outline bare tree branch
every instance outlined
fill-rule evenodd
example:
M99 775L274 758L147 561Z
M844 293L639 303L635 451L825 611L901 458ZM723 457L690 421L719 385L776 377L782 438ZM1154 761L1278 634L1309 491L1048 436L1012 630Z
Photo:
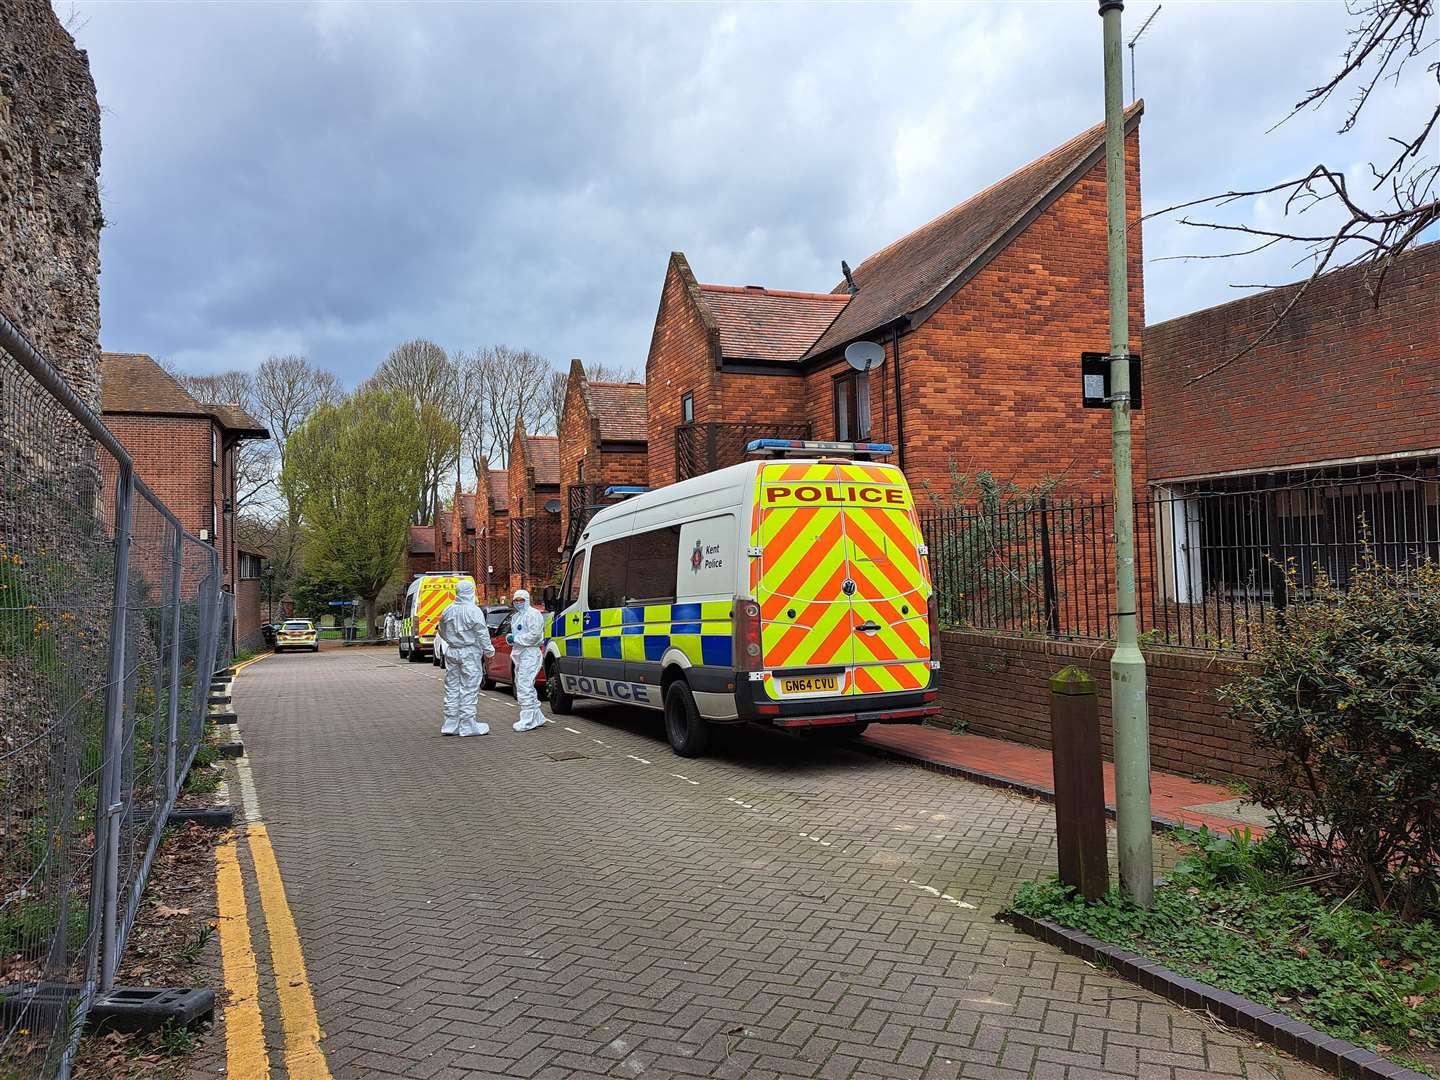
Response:
M1345 172L1320 162L1304 175L1276 183L1188 200L1144 216L1148 219L1202 206L1220 208L1284 193L1283 215L1297 218L1318 208L1341 207L1341 220L1332 228L1308 231L1181 217L1181 223L1195 228L1243 234L1261 241L1253 246L1222 254L1166 257L1183 260L1238 258L1255 254L1279 244L1293 244L1306 252L1296 263L1310 262L1310 276L1296 285L1281 310L1261 334L1230 357L1189 381L1193 384L1249 354L1272 335L1321 275L1328 271L1363 266L1372 303L1379 304L1387 273L1395 260L1420 241L1423 232L1440 221L1440 200L1435 197L1440 164L1431 160L1432 136L1440 122L1439 100L1415 122L1413 135L1389 137L1400 151L1382 167L1370 164L1377 200L1357 198L1348 188ZM1341 86L1355 85L1355 96L1338 133L1350 132L1382 82L1394 86L1408 65L1437 50L1437 42L1425 34L1436 0L1353 0L1348 11L1360 21L1349 30L1349 44L1337 72L1305 93L1281 123L1308 108L1324 104ZM1431 60L1425 68L1440 93L1440 60Z

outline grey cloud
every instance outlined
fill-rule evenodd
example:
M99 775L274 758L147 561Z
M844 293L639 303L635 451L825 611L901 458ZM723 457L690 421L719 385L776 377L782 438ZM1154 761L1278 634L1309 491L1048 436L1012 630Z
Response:
M632 366L643 364L667 253L684 248L702 279L823 290L835 285L840 257L854 262L1100 118L1100 24L1090 3L993 5L202 5L86 4L82 31L105 108L103 335L107 348L144 349L202 370L258 364L269 351L304 351L356 382L399 340L421 335L464 349L499 340L535 348L560 363L572 355ZM1147 34L1139 53L1139 88L1148 101L1142 144L1145 209L1278 175L1335 153L1335 110L1263 134L1343 47L1340 4L1169 4ZM1153 262L1146 275L1152 320L1230 298L1236 276L1288 276L1275 260L1256 268ZM1147 257L1209 249L1214 240L1161 220L1146 227ZM1349 140L1357 157L1389 132L1379 109L1373 125ZM1149 6L1132 4L1126 14L1132 31Z

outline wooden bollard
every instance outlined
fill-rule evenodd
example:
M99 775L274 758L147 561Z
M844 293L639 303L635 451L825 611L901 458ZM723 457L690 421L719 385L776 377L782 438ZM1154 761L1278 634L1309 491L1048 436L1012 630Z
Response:
M1060 882L1077 890L1088 902L1100 899L1108 889L1108 863L1098 701L1095 683L1085 671L1071 664L1050 678L1050 709L1052 732L1052 753Z

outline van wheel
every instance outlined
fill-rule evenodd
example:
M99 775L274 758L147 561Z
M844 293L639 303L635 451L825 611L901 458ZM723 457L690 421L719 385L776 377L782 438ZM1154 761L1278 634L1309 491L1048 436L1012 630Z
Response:
M559 715L567 715L573 713L574 696L564 690L560 681L559 673L552 668L546 675L546 687L548 691L548 698L552 713Z
M708 747L710 739L710 726L698 712L692 693L684 682L677 680L667 690L664 701L664 713L667 738L675 754L684 757L697 757L703 755Z
M401 643L398 648L399 657L403 660L407 660L409 655L408 650Z
M407 660L411 663L418 663L423 662L424 657L416 647L412 646L408 653Z

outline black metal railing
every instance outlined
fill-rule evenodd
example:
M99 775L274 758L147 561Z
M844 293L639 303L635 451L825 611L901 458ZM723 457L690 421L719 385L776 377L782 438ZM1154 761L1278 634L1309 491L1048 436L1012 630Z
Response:
M1440 472L1433 459L1405 466L1276 479L1184 484L1153 491L1135 502L1138 619L1145 643L1245 652L1255 631L1287 604L1304 600L1321 578L1343 587L1366 556L1401 571L1425 560L1440 561ZM921 515L941 617L945 625L1066 639L1103 641L1114 636L1113 500L1103 497L1060 499L1022 495L983 507L958 507Z
M741 422L737 423L695 423L682 425L676 429L676 480L683 480L747 460L746 447L754 439L810 439L812 426L807 422L784 423Z

